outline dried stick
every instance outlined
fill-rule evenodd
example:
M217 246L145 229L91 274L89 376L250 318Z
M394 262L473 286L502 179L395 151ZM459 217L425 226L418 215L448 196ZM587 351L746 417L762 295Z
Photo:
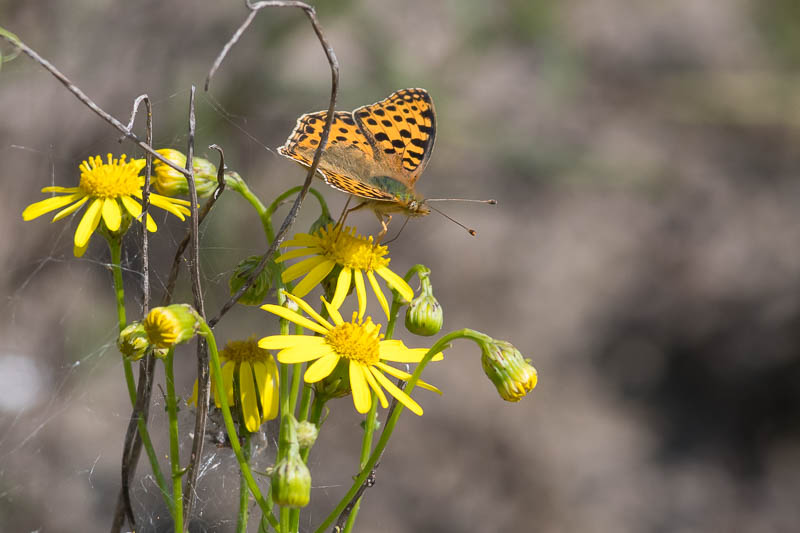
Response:
M188 475L183 505L187 528L190 521L190 515L195 498L199 459L202 455L210 392L210 382L209 361L206 343L198 336L197 341L197 364L198 386L197 405L194 436L191 456L187 471ZM204 303L200 281L199 258L199 225L197 205L198 201L193 169L194 141L196 124L195 115L195 86L192 85L190 95L189 128L189 135L186 164L190 174L187 178L192 205L191 244L191 258L189 264L192 282L192 290L195 309L205 321L205 312ZM220 172L224 172L224 160L218 171L218 180Z
M254 4L246 3L251 12L245 21L234 34L215 61L207 77L206 86L210 83L211 78L229 50L235 44L252 21L253 13L267 7L290 7L302 9L308 18L323 49L329 64L331 72L331 93L326 122L323 128L321 138L302 188L298 194L290 211L284 220L274 239L247 281L222 307L216 316L208 321L208 325L213 328L251 286L270 260L285 237L295 220L301 204L307 194L321 158L322 153L327 143L332 123L338 91L339 77L339 68L338 61L334 52L324 35L313 7L303 2L295 1L262 1Z
M184 175L187 175L187 171L156 152L149 143L142 141L117 119L102 109L96 104L79 88L75 85L62 73L58 69L19 39L14 39L0 30L0 37L17 47L48 71L85 105L104 120L121 132L124 137L131 140L147 153Z

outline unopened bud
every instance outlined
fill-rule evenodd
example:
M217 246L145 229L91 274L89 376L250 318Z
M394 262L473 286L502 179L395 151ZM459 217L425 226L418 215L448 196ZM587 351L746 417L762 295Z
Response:
M119 336L117 343L119 350L126 359L133 361L141 359L145 354L150 344L149 339L142 323L140 322L134 322L123 329Z
M297 438L298 444L301 449L304 449L312 447L316 440L318 435L318 429L315 424L307 421L297 423Z
M434 335L440 331L443 324L443 312L441 307L433 294L433 290L429 277L429 271L418 274L421 284L421 290L420 295L411 301L406 311L405 320L405 324L408 331L417 335L426 336Z
M159 160L154 160L153 167L152 185L158 193L167 196L187 195L189 193L188 182L183 174ZM192 159L195 184L198 196L202 198L211 195L217 186L217 167L207 159L196 157ZM159 149L158 153L179 167L185 168L187 158L182 152L172 149Z
M482 362L483 370L495 386L498 392L503 399L510 402L517 402L537 385L538 378L537 371L521 354L514 346L505 341L495 340L491 342L482 344Z
M242 295L238 302L245 305L260 305L268 293L271 286L272 272L275 268L274 262L269 262L263 270L259 273L254 282ZM261 256L250 256L239 263L229 281L230 294L233 295L244 285L256 269L261 260Z
M311 478L310 472L297 450L290 450L286 457L282 459L274 466L271 479L272 497L274 502L280 506L297 508L306 506L310 501Z
M159 307L152 309L143 322L143 325L151 344L159 348L171 348L178 344L186 342L193 338L197 331L200 319L192 307L186 304L174 304L166 307Z

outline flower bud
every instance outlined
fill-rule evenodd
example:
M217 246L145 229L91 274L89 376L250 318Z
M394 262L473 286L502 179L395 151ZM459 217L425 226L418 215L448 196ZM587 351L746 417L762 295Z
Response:
M238 302L245 305L260 305L268 293L271 286L272 275L276 267L274 263L270 261L262 271L258 275L251 286L242 295ZM250 256L239 263L229 281L230 294L233 295L245 284L257 267L261 260L261 256Z
M536 369L530 365L529 360L523 358L520 352L512 345L505 341L495 340L491 342L482 344L482 362L483 370L495 386L503 399L510 402L517 402L531 390L535 388L538 378Z
M434 335L441 330L443 323L443 312L441 307L433 294L432 286L429 279L429 271L417 273L421 283L421 292L419 296L411 301L406 311L405 320L405 324L408 331L417 335L426 336Z
M306 506L310 501L311 478L310 471L300 456L299 451L290 449L286 457L282 459L274 466L271 479L271 490L273 501L280 506L297 508Z
M309 229L308 234L312 235L321 229L327 227L335 222L328 211L323 211L321 215L313 222Z
M305 507L309 502L310 498L311 478L309 470L299 453L298 435L297 431L299 425L293 415L288 414L282 419L280 449L285 451L285 455L280 457L271 474L272 495L274 502L280 506L289 507Z
M304 449L312 447L316 440L318 435L318 428L313 423L306 421L297 423L297 438L298 444L301 449Z
M186 342L192 339L197 331L200 319L192 307L186 304L174 304L166 307L159 307L152 309L143 322L143 326L151 343L158 348L171 348L178 344Z
M187 195L189 192L188 183L185 176L180 172L170 167L159 160L155 160L153 166L152 184L158 193L167 196ZM193 160L193 170L198 197L206 197L211 195L217 186L217 167L207 159L196 157ZM179 151L172 149L159 149L158 153L181 168L186 168L186 156Z
M119 350L125 358L131 361L135 361L141 359L145 354L150 344L150 342L142 322L134 322L123 329L119 336L117 343Z
M349 363L346 359L342 358L334 369L328 376L314 384L315 394L326 401L331 399L344 397L351 393L351 389L349 377Z

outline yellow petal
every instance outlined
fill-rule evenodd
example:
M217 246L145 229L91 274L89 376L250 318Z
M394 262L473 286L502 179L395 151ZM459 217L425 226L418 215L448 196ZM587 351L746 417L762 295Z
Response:
M54 196L29 205L25 209L22 214L23 220L28 221L38 217L53 210L58 209L79 199L83 195L79 193L65 196Z
M102 208L102 218L107 228L111 231L116 231L119 229L121 222L121 213L119 205L116 199L107 198L103 201Z
M75 246L79 248L85 248L92 234L97 227L101 217L101 209L103 201L100 199L95 199L89 206L81 219L75 232L74 241Z
M285 364L293 364L307 362L329 354L333 353L333 349L327 344L323 344L317 347L303 347L287 348L280 351L277 355L278 361Z
M180 205L176 205L177 199L172 199L153 193L151 193L149 197L150 204L170 212L181 220L185 220L185 216L189 216L191 212L189 209ZM141 193L136 196L141 196ZM186 205L189 205L188 201Z
M349 375L353 400L356 410L360 413L365 413L369 411L371 404L371 393L364 373L368 371L361 364L351 361L349 365Z
M331 318L337 326L338 326L344 323L343 319L337 308L336 308L331 304L327 302L322 295L320 298L327 310Z
M241 363L239 371L239 384L241 400L241 411L248 431L252 433L258 430L261 421L258 409L258 401L257 392L253 380L253 373L250 365L246 363Z
M405 280L385 266L381 266L374 270L386 281L388 285L394 289L408 302L412 300L414 296L413 290Z
M423 413L422 407L407 394L396 386L377 369L373 367L370 370L380 384L393 396L402 404L412 412L418 415L422 415Z
M359 320L363 318L366 308L366 296L365 285L363 277L361 270L354 270L354 279L358 301L358 316Z
M78 258L82 257L88 247L88 242L87 244L81 247L75 246L74 244L73 252L74 256Z
M294 311L281 306L270 304L264 304L261 308L266 311L270 312L301 326L323 335L327 334L328 330L323 326L305 317Z
M379 362L375 364L375 366L390 375L398 379L407 380L411 378L411 374L405 372L384 363ZM417 385L425 389L430 390L439 394L442 394L438 388L422 380L418 380Z
M84 195L82 198L70 206L60 211L53 217L52 222L59 220L71 214L76 211L80 208L88 201L90 197Z
M387 318L389 317L389 310L388 303L382 290L375 277L373 272L371 270L367 272L367 277L373 290L375 293L381 306L386 314Z
M304 296L310 292L315 287L332 271L336 263L330 260L328 260L319 264L313 268L293 290L292 292L298 296Z
M67 193L71 194L81 192L81 189L78 187L72 187L52 186L48 186L41 189L41 192L46 193L50 192L63 193Z
M379 342L380 355L380 359L394 362L407 363L416 363L420 362L429 349L421 348L412 349L405 346L401 340L387 340ZM432 361L438 361L443 359L443 355L441 352L432 357Z
M274 260L278 263L288 260L294 259L310 255L318 255L322 250L318 247L310 247L306 248L301 248L289 251L282 254Z
M350 288L352 276L351 268L347 267L343 267L338 277L335 292L331 302L332 306L338 309L344 301Z
M263 349L279 350L294 347L309 347L318 346L325 343L324 337L305 335L274 335L262 338L258 342L258 346Z
M308 367L304 375L304 381L308 383L315 383L330 375L338 363L340 356L335 353L330 353L320 358Z
M300 308L321 325L328 328L328 329L332 329L333 327L327 320L320 315L306 302L300 298L284 291L283 290L284 295L291 300L297 304Z
M306 274L319 264L326 261L330 261L329 259L323 256L315 255L288 267L282 274L282 280L286 283L294 280ZM303 294L294 293L301 297L305 295Z
M233 377L236 365L232 362L229 362L222 366L222 371L223 383L225 388L225 392L227 399L229 407L234 405L234 400Z
M379 402L383 408L388 408L388 401L382 389L375 379L371 372L364 372L364 374L370 387L378 397Z
M279 404L277 367L271 358L267 363L257 361L253 364L253 368L256 378L256 384L258 388L261 408L263 415L262 421L273 419L277 417Z

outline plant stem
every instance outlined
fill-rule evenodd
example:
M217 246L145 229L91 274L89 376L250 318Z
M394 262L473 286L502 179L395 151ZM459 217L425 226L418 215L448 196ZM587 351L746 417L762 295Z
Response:
M111 266L113 278L119 330L122 331L127 325L125 305L124 288L121 266L121 236L113 236L105 235L111 257ZM147 454L157 485L171 513L173 506L173 501L167 486L166 480L161 469L143 417L140 415L137 420L137 429ZM126 383L131 403L135 405L137 396L131 361L123 357L123 365Z
M246 533L249 513L248 511L249 503L249 493L246 479L243 473L240 473L239 504L239 510L237 522L237 533ZM242 450L245 460L249 461L251 449L251 434L248 432L244 432L243 441L244 441Z
M386 422L380 438L364 467L355 479L353 484L336 507L330 513L320 526L314 532L321 533L327 529L342 512L368 477L380 458L396 425L400 415L404 410L404 406L398 402ZM454 340L460 338L468 338L477 342L486 342L492 339L471 329L463 329L449 333L438 340L428 351L417 366L406 386L405 390L408 394L413 390L423 370L434 356L442 351Z
M170 349L164 361L165 368L167 395L166 399L169 422L170 458L173 487L173 509L174 531L178 533L183 533L183 518L182 471L180 465L179 432L177 413L177 399L175 394L174 373L173 368L174 350Z
M250 491L253 495L263 514L273 528L277 529L279 525L271 510L271 506L267 503L253 477L252 472L242 452L228 403L226 394L220 393L218 397L227 433L241 470ZM198 317L200 322L198 333L204 337L208 343L211 359L212 373L217 391L225 391L219 359L218 350L213 333L207 324Z

